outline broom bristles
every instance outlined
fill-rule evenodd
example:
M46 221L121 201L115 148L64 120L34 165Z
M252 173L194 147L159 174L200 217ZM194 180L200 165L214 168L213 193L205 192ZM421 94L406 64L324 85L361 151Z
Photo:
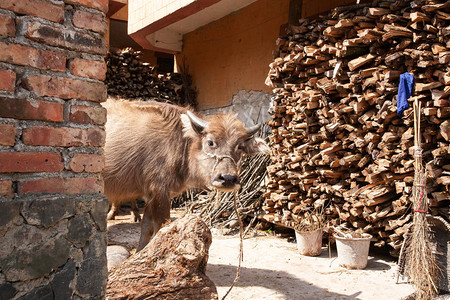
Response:
M415 168L413 192L412 198L414 213L412 233L412 237L407 251L409 255L409 262L406 268L406 273L408 274L416 288L416 299L431 299L438 291L435 281L437 276L438 268L436 263L436 259L431 248L431 232L426 217L428 206L425 188L426 178L422 163L422 157L420 125L420 104L416 97L414 105L414 128L415 134L414 143L415 145L414 150Z

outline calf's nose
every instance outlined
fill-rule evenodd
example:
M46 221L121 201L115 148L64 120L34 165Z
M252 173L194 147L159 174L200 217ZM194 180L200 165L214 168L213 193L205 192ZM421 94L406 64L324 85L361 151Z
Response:
M240 183L239 182L238 176L230 174L219 174L218 179L219 183L220 181L222 185L226 187L232 187Z

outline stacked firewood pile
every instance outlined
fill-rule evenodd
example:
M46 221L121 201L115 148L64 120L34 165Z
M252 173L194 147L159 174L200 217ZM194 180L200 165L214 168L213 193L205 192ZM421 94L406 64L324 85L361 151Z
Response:
M412 220L411 207L411 194L414 175L413 143L414 121L411 104L401 119L397 114L397 97L400 75L407 71L415 76L415 89L409 102L416 98L422 103L422 123L423 159L427 172L426 189L434 212L448 217L450 173L450 107L449 103L450 85L450 1L411 1L379 1L334 9L327 16L300 21L300 25L291 27L286 35L277 39L277 49L266 81L276 95L273 110L271 144L272 149L271 164L267 169L270 177L264 208L267 220L293 227L305 213L315 208L325 207L325 212L332 225L343 225L372 234L376 240L375 245L380 247L389 245L392 254L397 254L402 244L403 236Z
M108 53L106 60L107 68L106 83L108 87L108 94L111 96L116 96L129 99L152 100L163 102L169 102L184 106L190 105L196 107L196 93L190 84L192 84L190 76L184 72L180 73L157 74L156 67L141 61L141 52L130 48L125 49Z

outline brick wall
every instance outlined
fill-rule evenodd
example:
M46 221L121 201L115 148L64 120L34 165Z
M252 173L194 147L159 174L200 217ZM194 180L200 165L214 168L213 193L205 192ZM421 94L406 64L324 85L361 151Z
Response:
M107 279L106 258L106 212L108 204L103 192L103 182L100 174L104 164L102 148L105 138L104 125L107 114L100 104L107 97L104 83L106 68L103 57L106 53L106 42L104 37L107 27L105 16L108 6L108 0L0 0L0 299L66 299L103 298Z

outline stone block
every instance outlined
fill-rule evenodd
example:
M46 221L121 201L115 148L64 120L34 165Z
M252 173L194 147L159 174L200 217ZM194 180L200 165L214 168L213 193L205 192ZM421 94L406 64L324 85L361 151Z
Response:
M129 251L124 247L119 245L113 245L107 247L107 254L108 272L113 267L121 263L127 259L130 255Z
M32 291L17 299L20 300L55 300L51 286L47 285L35 289Z
M91 259L84 259L79 269L76 288L79 294L85 296L89 295L91 296L98 297L104 295L105 293L107 277L107 272L106 259L99 259L93 258Z
M73 216L75 213L75 200L70 197L54 197L50 198L42 198L23 203L21 210L21 213L25 219L28 224L35 225L43 226L47 228L54 225L61 220Z
M68 226L68 230L67 239L75 245L79 247L83 247L93 234L93 224L89 221L90 218L88 214L80 215L75 216L69 220Z
M6 226L7 225L13 221L19 216L21 203L16 201L0 201L0 227Z
M69 258L70 250L70 244L64 237L60 236L45 240L41 240L41 244L37 243L25 249L14 251L8 255L0 257L0 266L5 276L7 281L23 281L37 278L48 275L53 270L64 265Z
M94 202L92 209L91 208L90 213L96 224L98 228L98 230L102 231L106 231L107 226L106 215L108 211L109 205L108 200L104 195L103 197L96 199L92 199L89 201Z
M55 274L53 280L51 281L51 285L53 290L55 299L72 299L73 294L73 290L71 284L74 278L77 271L74 262L70 258L63 268Z
M11 299L17 292L17 290L13 287L11 283L2 283L4 284L0 284L0 299Z

